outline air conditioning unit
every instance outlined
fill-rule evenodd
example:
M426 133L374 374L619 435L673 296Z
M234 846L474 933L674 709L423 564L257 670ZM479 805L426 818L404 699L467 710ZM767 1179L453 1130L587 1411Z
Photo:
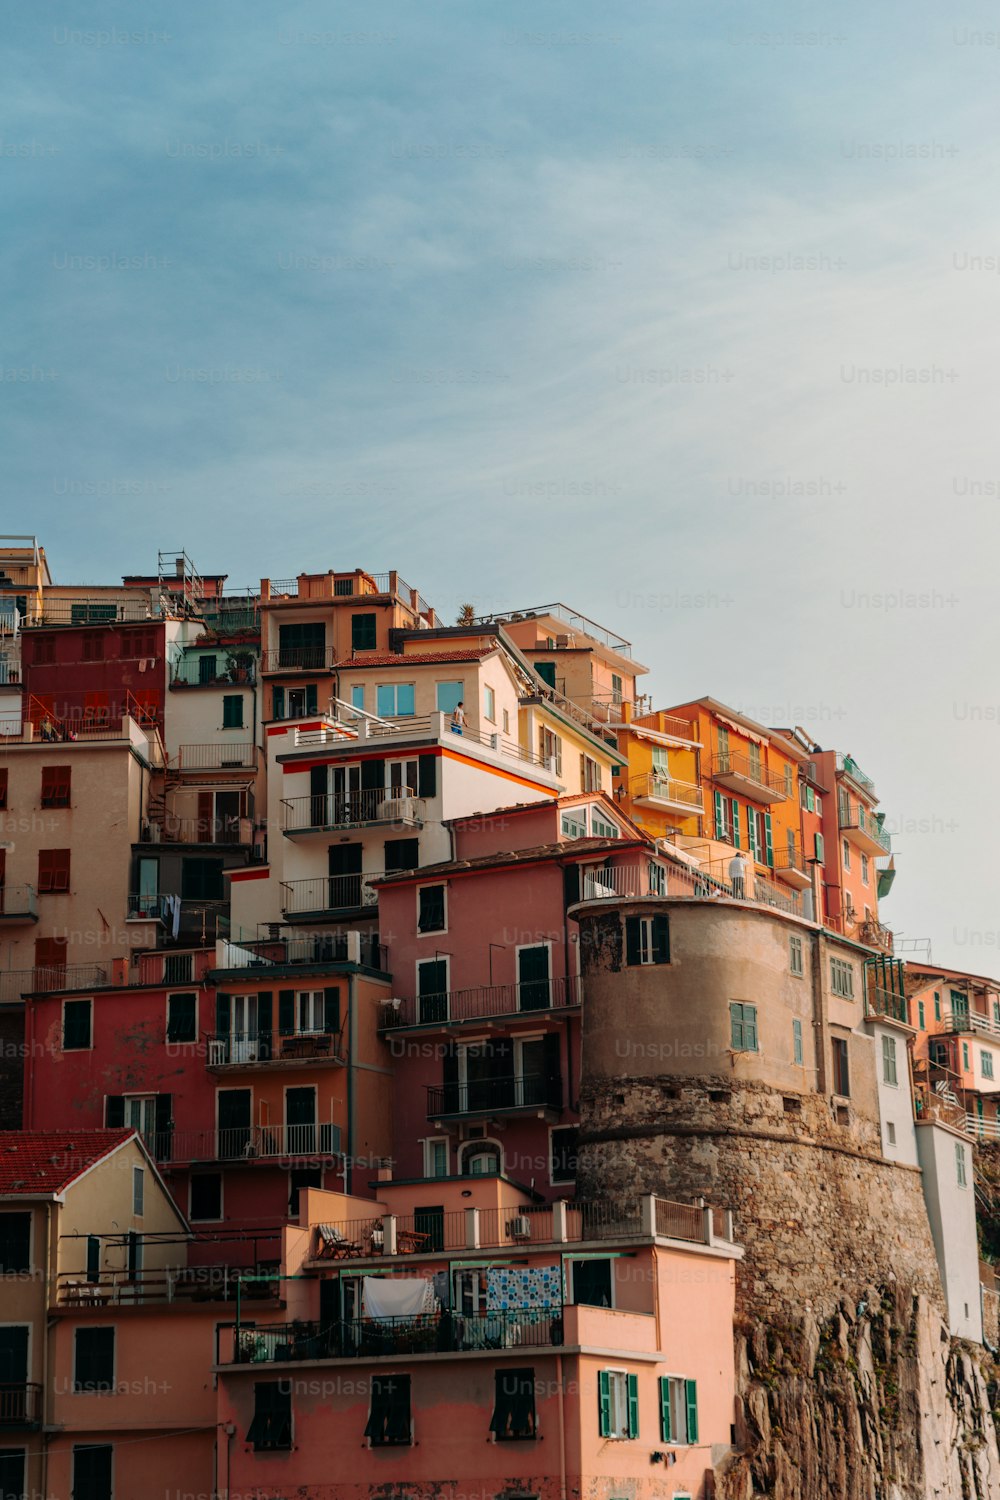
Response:
M507 1232L510 1238L517 1240L527 1240L531 1238L531 1221L527 1215L519 1215L507 1223Z
M403 822L412 822L415 814L415 800L410 797L395 797L386 799L377 806L377 817L388 821Z
M560 634L555 636L555 643L557 648L564 648L569 646L571 638L568 634Z

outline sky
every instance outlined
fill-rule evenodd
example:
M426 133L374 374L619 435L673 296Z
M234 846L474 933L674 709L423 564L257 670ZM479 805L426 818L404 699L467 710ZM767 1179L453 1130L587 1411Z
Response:
M533 0L370 0L364 5L231 1L71 5L36 1L5 11L0 100L0 453L5 531L38 533L59 582L96 582L155 567L157 549L186 549L203 572L226 572L234 586L309 569L397 568L449 621L467 600L481 612L563 600L631 640L657 708L708 693L768 724L802 724L818 742L850 752L876 784L896 852L897 881L880 914L905 940L930 938L935 962L1000 973L1000 912L990 850L1000 841L1000 803L988 780L1000 743L996 586L1000 492L995 326L1000 286L997 186L1000 30L985 1L835 6L694 0Z

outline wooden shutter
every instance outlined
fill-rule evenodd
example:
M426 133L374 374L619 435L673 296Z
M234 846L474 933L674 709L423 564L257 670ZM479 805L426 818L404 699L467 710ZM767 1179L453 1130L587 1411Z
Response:
M733 836L733 841L734 845L737 849L741 848L740 837L739 810L739 804L736 798L731 798L731 805Z
M636 1438L639 1434L638 1387L637 1374L627 1374L627 1433L629 1438Z
M772 818L770 812L765 812L764 817L765 851L765 863L773 869L774 861L772 831Z
M231 1024L231 1000L228 994L218 992L216 996L216 1038L228 1038Z
M669 937L669 920L666 914L655 914L652 919L652 956L654 964L664 964L670 962Z
M266 1060L271 1058L273 1054L273 997L272 992L259 992L257 998L258 1054L261 1060Z
M564 904L566 908L580 901L581 895L579 866L575 864L564 866L563 874L564 892Z
M435 797L437 789L437 756L424 754L418 757L418 795L427 798Z
M598 1373L599 1421L599 1435L606 1438L611 1436L611 1409L610 1386L610 1372L601 1369Z
M660 1377L659 1382L660 1413L661 1431L661 1441L670 1444L673 1440L672 1431L671 1395L669 1378Z
M214 794L210 791L200 791L197 796L197 829L200 842L213 842Z
M306 715L316 714L318 710L318 689L316 684L308 684L305 688L305 703L304 707Z
M385 764L382 760L371 759L361 762L360 777L361 790L380 790L384 788L385 782Z
M340 1030L340 1000L338 987L332 987L324 989L324 1030L327 1034L334 1035L338 1034Z
M718 840L724 839L725 835L724 805L722 793L716 790L714 796L715 836Z
M822 833L814 833L814 853L816 860L822 863L825 862L824 838Z
M124 1096L108 1095L105 1098L105 1127L111 1129L124 1127L125 1121L125 1103Z
M692 1444L697 1443L699 1439L697 1399L697 1384L695 1380L686 1380L685 1385L687 1420L687 1443Z
M285 691L284 687L278 686L272 687L272 717L276 720L283 720L285 717Z
M628 917L625 924L626 928L626 962L630 967L641 963L641 919L637 917Z
M155 1139L153 1153L159 1160L170 1160L170 1153L169 1147L173 1130L172 1103L172 1093L158 1093L155 1100L155 1119L154 1123Z
M278 1028L280 1036L288 1036L294 1034L295 1028L295 991L286 990L279 992L278 1003Z
M747 807L748 851L753 859L757 859L758 853L756 831L756 818L755 809Z

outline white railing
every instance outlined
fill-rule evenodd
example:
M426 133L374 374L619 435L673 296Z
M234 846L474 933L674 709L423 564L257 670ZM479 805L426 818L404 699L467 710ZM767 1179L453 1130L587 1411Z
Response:
M981 1118L974 1112L967 1112L965 1119L965 1128L968 1133L981 1138L1000 1139L1000 1120Z

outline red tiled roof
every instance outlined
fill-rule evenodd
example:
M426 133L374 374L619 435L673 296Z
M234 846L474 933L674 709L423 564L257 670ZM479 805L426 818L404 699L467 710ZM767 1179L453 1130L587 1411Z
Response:
M67 1187L92 1165L136 1133L129 1129L85 1129L74 1131L0 1131L0 1195L22 1194L28 1196L58 1193Z
M592 836L535 846L525 849L499 851L465 860L446 861L371 878L376 886L394 886L411 882L422 882L438 876L485 870L510 868L522 864L559 860L577 860L593 854L619 852L647 845L649 841L642 835L638 838L610 838Z
M463 662L478 662L495 653L498 649L495 644L487 647L448 650L443 652L373 653L344 658L335 662L334 667L338 669L391 666L405 666L409 664L421 664Z

